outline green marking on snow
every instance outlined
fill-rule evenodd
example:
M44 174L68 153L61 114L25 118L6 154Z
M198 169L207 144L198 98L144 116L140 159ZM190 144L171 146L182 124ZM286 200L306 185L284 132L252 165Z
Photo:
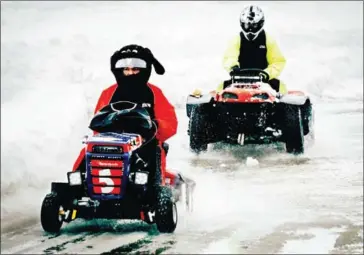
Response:
M144 238L132 243L125 245L119 247L107 252L103 253L100 254L102 255L119 253L120 254L126 254L131 252L142 247L147 244L150 244L152 241L148 238Z
M156 255L162 254L163 252L171 248L172 247L160 247L162 248L158 248L155 252Z
M47 254L53 253L54 251L59 252L63 250L65 250L66 245L70 243L78 243L84 241L85 241L86 237L87 236L83 236L69 241L64 242L64 243L51 247L44 250L44 253Z

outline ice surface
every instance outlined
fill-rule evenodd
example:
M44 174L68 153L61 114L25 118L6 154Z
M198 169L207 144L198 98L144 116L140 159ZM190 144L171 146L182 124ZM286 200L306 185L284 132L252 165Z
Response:
M266 13L266 29L277 41L288 62L281 76L290 89L302 89L311 96L316 106L316 144L304 157L293 158L273 149L260 146L256 148L210 150L205 154L196 157L188 150L187 118L183 107L188 94L197 88L207 91L215 88L227 76L221 65L224 50L229 39L239 32L238 17L244 3L231 1L195 2L147 2L143 1L131 2L20 2L2 1L1 6L1 218L10 224L16 219L39 218L40 204L52 181L64 181L82 146L82 137L89 132L88 127L99 93L114 81L109 65L109 58L115 50L127 44L138 43L149 47L167 70L164 76L152 74L151 82L157 84L177 109L179 121L178 134L169 141L168 165L193 177L197 181L196 212L184 229L180 224L178 240L182 244L183 240L192 245L180 247L181 252L203 250L198 243L190 240L191 225L196 233L210 230L215 239L222 235L219 230L231 225L242 229L233 241L227 239L227 243L238 246L239 238L247 240L267 234L275 226L289 220L298 221L320 217L343 217L355 224L362 222L363 104L363 2L257 2ZM315 240L306 242L307 251L320 252L332 248L333 236L325 233L326 238L318 241L326 244L320 250ZM266 245L260 250L251 244L247 250L269 253L280 250ZM285 250L291 252L303 251L300 244L292 242L285 245ZM259 163L259 169L247 167L243 159ZM201 234L198 239L211 242ZM229 250L244 252L236 247ZM216 247L225 243L224 238ZM227 236L232 235L228 227Z

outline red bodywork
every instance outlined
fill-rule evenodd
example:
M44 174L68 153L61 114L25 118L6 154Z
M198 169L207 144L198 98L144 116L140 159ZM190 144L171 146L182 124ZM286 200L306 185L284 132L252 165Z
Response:
M225 88L224 90L218 93L213 91L209 93L213 95L216 102L239 103L273 103L276 99L275 95L265 89L262 89L259 84L235 84L234 86ZM300 95L304 95L303 91L298 91L287 91L288 94ZM224 98L224 93L228 93L236 95L236 98Z
M122 182L123 172L123 168L114 168L108 169L96 168L92 167L91 173L92 177L93 191L96 194L120 194L121 189L120 188Z
M258 84L253 84L245 85L247 84L242 84L240 85L236 85L232 87L229 87L220 92L215 95L215 99L217 102L240 103L255 103L270 102L274 102L275 98L276 97L267 91L263 90L262 90ZM236 95L237 98L224 98L224 93L230 93ZM256 95L261 95L264 94L266 98L260 98L254 96Z
M123 162L114 160L96 159L91 160L92 174L93 176L106 177L110 177L117 176L122 177ZM161 149L162 163L162 185L174 185L177 174L173 171L166 169L166 163L165 159L166 157L164 149ZM95 144L90 143L86 145L84 149L82 149L80 153L79 158L83 159L85 155L85 151L92 152L92 147L95 145L99 146L102 145L109 146L113 146L117 145L123 148L123 152L129 152L137 148L142 144L140 139L137 144L131 145L126 146L126 145L121 146L118 144L114 144L110 143L104 144L99 143ZM106 169L116 169L114 170L110 170L110 173L104 173L101 171ZM74 171L78 170L75 167L73 170ZM120 172L122 173L114 171L116 170L122 171ZM100 171L104 175L99 175ZM167 183L164 182L168 179ZM121 191L119 190L118 194Z
M91 159L89 167L90 179L92 186L90 187L95 195L119 195L121 192L123 180L124 168L124 164L123 160L118 160L112 159L112 155L111 153L109 159ZM94 151L96 147L112 147L121 153L130 153L138 148L142 145L142 138L140 135L130 134L131 138L122 143L107 137L105 141L102 141L103 138L97 138L98 136L93 137L88 141L86 143L84 151L91 153L95 153ZM163 185L175 186L177 177L177 173L163 169L164 172Z

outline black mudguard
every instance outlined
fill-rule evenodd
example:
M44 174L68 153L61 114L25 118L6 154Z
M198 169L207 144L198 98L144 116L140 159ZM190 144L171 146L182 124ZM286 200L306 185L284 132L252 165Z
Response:
M310 100L309 97L305 96L295 96L290 98L292 99L287 100L288 96L284 96L283 98L287 97L286 98L286 100L281 100L280 103L281 104L288 107L292 105L295 105L300 107L302 116L302 122L304 131L304 135L306 135L310 132L311 132L309 125L310 125L310 121L313 117L313 105Z
M199 97L195 97L197 96L190 95L187 97L186 110L186 111L188 118L190 118L193 107L194 108L201 105L209 105L213 101L213 97L209 94Z
M56 193L57 193L58 197L64 202L71 200L75 198L81 198L83 195L83 189L81 185L73 186L71 186L67 183L56 182L52 182L51 185L51 192Z

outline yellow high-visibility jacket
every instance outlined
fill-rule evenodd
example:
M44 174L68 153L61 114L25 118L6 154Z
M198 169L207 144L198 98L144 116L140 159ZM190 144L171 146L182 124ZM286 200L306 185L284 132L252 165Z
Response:
M266 39L265 45L266 49L266 58L268 66L263 70L269 74L269 79L273 79L278 77L281 73L285 66L286 62L285 58L281 52L276 42L270 35L264 31ZM239 59L240 51L244 51L244 49L240 49L241 41L240 33L232 39L229 43L224 55L223 60L223 66L226 71L230 72L233 66L239 66ZM218 86L218 91L222 89L222 83Z

